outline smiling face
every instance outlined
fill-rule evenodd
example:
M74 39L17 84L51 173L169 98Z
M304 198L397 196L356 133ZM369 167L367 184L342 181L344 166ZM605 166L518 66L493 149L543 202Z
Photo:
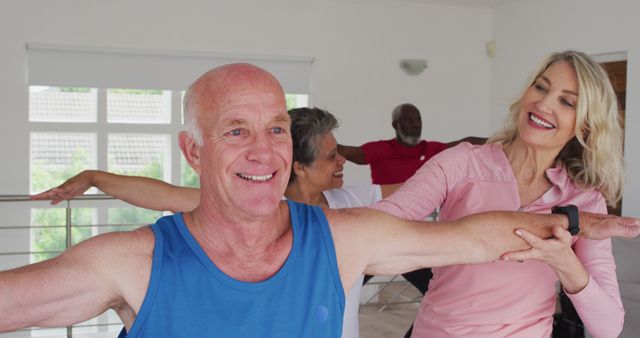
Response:
M319 193L325 190L340 188L343 184L343 166L345 162L345 158L337 152L337 141L331 131L317 136L316 141L317 152L315 161L308 166L304 166L305 175L298 177L299 184L312 188Z
M518 121L518 135L527 145L542 149L555 151L559 152L575 135L576 111L576 106L578 99L578 82L575 70L566 61L559 61L550 65L524 93L521 99Z
M194 100L198 107L197 116L203 137L203 144L196 149L198 159L193 166L200 174L203 202L211 202L219 210L236 213L240 215L247 214L251 217L270 214L275 210L283 195L289 177L291 161L291 141L289 129L290 121L286 109L283 91L275 78L260 68L248 65L230 65L215 70L202 77L193 87L194 95L198 95Z

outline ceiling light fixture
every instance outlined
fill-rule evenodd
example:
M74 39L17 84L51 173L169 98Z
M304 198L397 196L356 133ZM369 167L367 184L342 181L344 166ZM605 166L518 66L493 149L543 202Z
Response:
M401 59L399 62L400 68L406 73L410 75L418 75L422 73L427 67L427 59Z

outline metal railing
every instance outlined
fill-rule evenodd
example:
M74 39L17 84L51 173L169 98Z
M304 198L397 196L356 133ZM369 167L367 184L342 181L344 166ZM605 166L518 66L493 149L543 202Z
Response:
M73 245L72 228L93 227L99 228L104 227L122 227L141 226L145 224L72 224L73 207L72 204L77 201L100 201L117 200L109 195L101 194L91 194L74 197L72 200L67 200L55 206L50 206L49 208L65 208L65 223L58 225L48 225L44 226L32 225L0 226L0 237L2 231L11 230L53 229L60 228L65 228L65 237L64 250L68 249ZM0 195L0 204L14 202L35 204L44 202L32 200L29 195ZM107 323L85 324L82 323L66 327L66 338L73 338L73 328L93 328L98 327L121 326L123 323ZM0 256L15 256L39 254L59 254L65 251L48 251L44 250L38 251L0 251ZM39 328L35 327L16 331L15 333L23 332L28 333L35 331L54 331L61 328ZM0 333L0 337L5 336ZM94 208L98 206L90 206ZM26 335L30 337L34 335Z
M64 227L66 235L65 238L65 250L72 246L72 212L71 201L74 200L113 200L116 198L102 194L97 194L93 195L84 195L75 197L72 200L66 200L62 203L66 203L65 210L65 225L41 226L34 226L30 225L24 226L14 226L0 227L0 230L4 230L13 229L11 230L26 229L24 230L39 228L59 228ZM29 195L0 195L0 202L36 202L31 199ZM61 253L57 251L38 251L36 252L0 252L0 255L15 255L41 253ZM79 227L108 226L98 224L96 225L77 225L74 227Z

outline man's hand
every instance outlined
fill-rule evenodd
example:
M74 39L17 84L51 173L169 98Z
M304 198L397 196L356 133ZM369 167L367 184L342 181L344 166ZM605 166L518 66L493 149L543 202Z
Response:
M76 196L81 195L87 190L92 187L91 178L92 171L86 170L69 179L60 185L41 193L31 196L31 200L52 200L50 203L54 205L62 201L70 199Z
M620 217L612 215L598 214L586 212L580 212L580 231L579 236L584 238L600 240L615 237L633 238L640 234L640 220L630 217Z

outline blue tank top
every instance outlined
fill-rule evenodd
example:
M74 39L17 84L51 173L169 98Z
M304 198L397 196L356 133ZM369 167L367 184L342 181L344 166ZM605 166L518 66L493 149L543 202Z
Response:
M260 282L244 282L233 279L217 268L187 229L181 213L161 218L151 227L155 235L155 243L150 281L144 301L129 333L123 329L119 337L271 337L275 338L292 337L340 337L344 307L344 293L339 274L333 241L326 218L320 208L288 201L293 233L293 244L289 255L281 269L268 279Z

